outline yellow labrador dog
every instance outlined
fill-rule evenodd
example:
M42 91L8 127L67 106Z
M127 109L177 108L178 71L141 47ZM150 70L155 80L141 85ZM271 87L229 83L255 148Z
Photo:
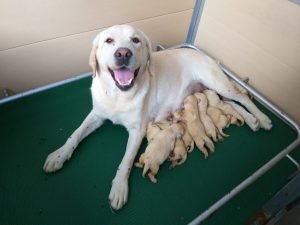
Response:
M123 125L127 128L129 135L126 151L113 180L109 198L111 206L115 209L119 209L127 202L128 194L128 181L135 157L145 134L147 123L151 121L159 121L165 118L168 114L179 108L185 97L202 85L214 90L224 97L240 102L254 115L255 119L251 121L251 128L256 131L259 127L269 130L272 126L270 119L259 110L246 95L237 90L222 71L214 60L200 52L190 49L182 49L168 50L152 53L150 43L144 33L128 25L116 25L103 31L94 39L90 59L90 64L93 69L93 80L91 89L93 104L93 108L81 125L70 137L63 146L49 155L44 165L44 170L49 173L61 169L65 161L69 159L80 142L93 131L101 126L107 118L114 123Z

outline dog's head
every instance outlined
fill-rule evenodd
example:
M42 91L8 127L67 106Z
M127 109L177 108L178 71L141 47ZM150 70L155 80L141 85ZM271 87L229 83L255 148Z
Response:
M97 74L109 74L119 89L123 91L129 90L132 87L137 76L144 73L150 61L151 53L151 45L149 40L143 32L128 25L116 25L103 31L97 35L93 42L93 47L90 56L90 65L93 70L93 77Z

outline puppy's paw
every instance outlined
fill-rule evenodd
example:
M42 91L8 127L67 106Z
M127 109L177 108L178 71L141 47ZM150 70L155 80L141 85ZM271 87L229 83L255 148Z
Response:
M127 202L128 196L128 182L126 178L122 178L117 175L114 179L112 183L112 187L110 192L109 197L110 204L113 209L117 210L121 209L126 202Z
M64 146L62 147L48 155L48 156L43 167L44 171L48 173L57 171L63 167L64 162L70 158L72 154L73 153L64 148Z

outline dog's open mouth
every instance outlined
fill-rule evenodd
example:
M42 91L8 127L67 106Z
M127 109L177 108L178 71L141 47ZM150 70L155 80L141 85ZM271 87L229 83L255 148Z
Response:
M126 67L121 67L123 68L113 70L109 68L108 69L112 76L117 86L123 91L125 91L129 89L133 86L134 82L134 80L138 74L139 70L139 68L135 69L137 70L132 70Z

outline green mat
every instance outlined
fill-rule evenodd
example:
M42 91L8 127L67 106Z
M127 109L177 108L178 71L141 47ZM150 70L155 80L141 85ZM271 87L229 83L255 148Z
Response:
M81 143L69 162L67 162L62 170L50 175L43 172L43 164L48 154L62 145L73 131L77 128L91 109L90 86L91 78L87 78L5 104L0 106L0 134L1 140L0 153L0 224L11 225L57 224L88 225L98 224L127 225L159 224L166 225L187 224L213 203L250 175L269 160L284 147L296 138L296 132L264 108L261 108L271 117L274 126L271 131L252 132L247 126L240 127L232 126L224 131L231 136L216 144L216 152L205 160L202 154L196 149L190 154L185 164L175 169L169 169L169 164L165 162L158 175L158 183L154 184L143 178L141 169L135 167L131 173L129 200L123 209L113 214L107 202L112 180L124 153L128 135L124 127L113 125L107 121L104 125ZM242 224L283 186L296 168L286 159L284 159L269 172L227 204L203 224L235 225ZM292 155L299 159L299 151L295 151ZM139 154L146 148L145 140Z

